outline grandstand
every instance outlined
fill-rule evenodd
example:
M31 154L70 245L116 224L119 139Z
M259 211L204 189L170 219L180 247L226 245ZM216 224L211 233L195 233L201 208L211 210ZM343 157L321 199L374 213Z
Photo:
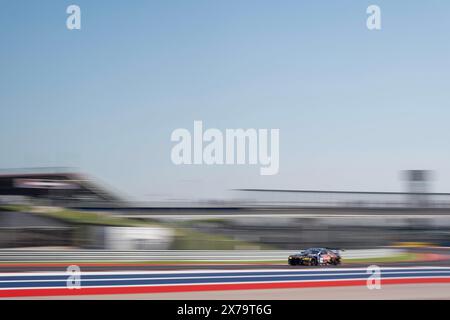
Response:
M73 170L66 168L32 168L30 169L9 169L0 171L0 200L3 199L3 202L9 202L13 199L23 199L18 201L23 201L41 204L70 206L72 204L94 206L104 206L107 202L108 206L120 205L123 201L119 196L97 183L95 183L85 175L78 173Z

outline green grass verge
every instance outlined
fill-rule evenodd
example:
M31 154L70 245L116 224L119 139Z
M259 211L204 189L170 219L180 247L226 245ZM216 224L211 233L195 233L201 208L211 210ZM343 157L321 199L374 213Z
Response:
M89 212L66 209L60 209L44 211L37 211L37 209L29 206L22 206L11 205L7 206L1 206L0 209L27 213L39 216L53 218L65 222L78 225L82 224L91 225L119 226L130 227L140 227L151 226L155 224L133 219L117 217L107 213L99 212Z
M87 232L83 226L95 225L100 226L133 227L165 227L173 230L175 234L173 241L169 248L173 250L220 250L247 249L275 249L270 246L237 240L229 236L213 234L194 230L188 227L184 224L177 223L157 222L152 222L135 219L119 217L103 212L98 212L78 211L69 209L59 208L52 210L42 210L42 208L35 208L30 206L16 205L10 205L8 206L0 206L0 210L23 212L43 217L53 218L67 223L75 227L75 246L82 245Z
M166 225L173 227L177 234L170 248L174 250L233 250L237 249L246 250L246 249L250 250L255 249L270 250L274 249L274 247L258 243L259 244L234 239L234 238L227 236L203 232L201 232L187 228L182 228L172 224Z
M414 261L418 260L419 256L419 255L412 253L404 253L398 255L386 257L370 258L347 259L342 260L346 263L376 263L374 262L382 263L401 262Z

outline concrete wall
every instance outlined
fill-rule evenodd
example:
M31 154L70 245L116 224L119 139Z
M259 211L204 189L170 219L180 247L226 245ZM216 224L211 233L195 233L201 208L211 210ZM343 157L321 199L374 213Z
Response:
M0 248L28 247L37 246L67 246L72 244L72 236L73 228L72 228L66 224L54 219L36 216L29 213L2 211L0 211Z

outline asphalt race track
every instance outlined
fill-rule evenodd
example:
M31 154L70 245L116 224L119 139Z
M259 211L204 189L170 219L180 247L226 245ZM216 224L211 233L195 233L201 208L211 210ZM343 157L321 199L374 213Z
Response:
M380 278L381 290L368 290L367 282L371 274L367 272L368 263L344 263L339 266L325 267L291 266L279 263L246 264L242 263L170 264L136 264L116 263L94 264L87 263L79 264L81 271L79 281L80 288L68 288L67 262L0 264L0 298L27 299L190 299L352 299L450 299L450 255L448 248L417 248L408 250L412 252L431 254L438 258L426 261L379 263L373 263L381 267Z
M136 294L91 295L77 296L55 296L50 298L61 300L74 299L93 300L97 299L110 300L124 299L145 300L250 300L338 300L378 300L401 299L432 299L449 300L450 284L413 284L403 285L391 285L383 286L378 290L370 290L364 286L332 287L297 288L287 289L232 290L226 291L208 291ZM42 297L29 297L27 298L15 298L18 299L46 299Z
M73 263L81 267L83 272L134 271L176 271L203 270L256 270L278 269L289 270L319 269L322 267L306 266L293 266L287 265L287 259L285 264L275 263L248 264L240 263L229 263L226 264L220 263L191 264L187 263L179 264L157 264L135 263L131 264L123 263L104 263L98 264L92 263ZM68 263L60 262L62 263L43 263L11 264L0 265L0 273L25 272L60 272L66 270ZM428 261L409 261L385 263L373 263L381 267L450 267L450 254L445 254L440 257L445 257L438 260ZM355 268L365 268L370 265L367 263L347 263L343 262L340 266L327 266L328 269Z
M137 294L194 292L210 291L287 289L300 288L350 287L355 286L366 287L371 275L366 268L342 268L338 269L325 268L321 269L304 269L234 270L205 270L171 271L95 272L85 272L80 275L79 289L68 283L68 274L64 272L30 273L0 273L0 297L67 296L114 294L126 295ZM417 284L450 284L450 267L405 267L393 268L385 267L380 270L380 285Z

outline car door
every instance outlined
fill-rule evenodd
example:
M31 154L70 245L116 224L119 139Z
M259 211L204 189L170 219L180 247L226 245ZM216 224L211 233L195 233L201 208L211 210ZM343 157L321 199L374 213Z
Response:
M320 259L321 263L330 263L331 257L327 251L326 250L322 250L320 253Z

